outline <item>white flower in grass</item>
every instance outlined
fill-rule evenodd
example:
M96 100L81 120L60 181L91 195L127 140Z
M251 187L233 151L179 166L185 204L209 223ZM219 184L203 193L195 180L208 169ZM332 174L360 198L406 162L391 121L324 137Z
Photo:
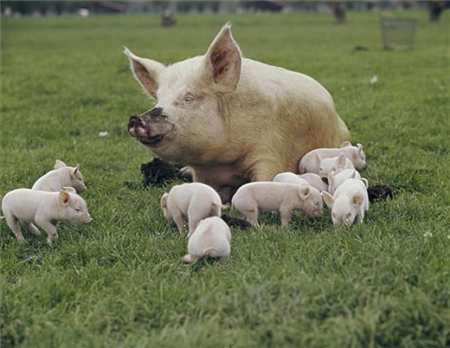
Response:
M103 137L107 136L110 134L106 131L100 131L98 134L98 136Z
M375 75L370 79L369 83L372 84L374 84L378 82L378 77L379 76Z
M432 231L427 231L424 235L425 238L430 238L434 235L430 232Z

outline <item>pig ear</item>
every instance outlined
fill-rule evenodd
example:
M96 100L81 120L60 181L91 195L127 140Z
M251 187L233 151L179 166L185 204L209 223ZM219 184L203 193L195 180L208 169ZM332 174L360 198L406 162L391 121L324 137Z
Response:
M124 53L128 58L130 62L131 69L136 79L142 87L147 94L151 97L156 100L156 91L158 90L160 77L162 73L165 68L162 64L153 60L142 58L135 55L129 50L125 46Z
M351 176L350 174L350 178L354 178L353 179L356 177L356 172L357 171L353 170Z
M315 156L315 160L317 165L320 166L321 160L322 160L320 155L316 153Z
M162 197L161 198L160 204L161 208L161 209L165 209L167 206L167 200L169 195L168 193L164 193Z
M346 158L345 154L341 153L338 158L338 163L340 167L344 167L346 162Z
M359 143L357 144L358 150L358 154L360 155L363 149L363 145Z
M298 190L300 198L303 200L306 200L310 194L310 189L309 185L301 185Z
M79 170L79 165L78 163L72 172L72 174L74 177Z
M343 148L351 146L351 142L347 141L345 141L341 143L340 148Z
M353 205L359 207L363 202L364 197L359 193L354 194L351 200Z
M61 190L59 194L58 201L59 205L63 206L67 205L70 200L70 195L67 191L63 190Z
M66 186L68 187L63 187L63 190L70 193L76 193L76 190L72 187Z
M232 36L230 24L226 24L221 30L212 43L205 56L204 68L207 81L212 83L213 87L216 92L227 93L235 91L240 78L241 70L241 53L239 48Z
M328 184L331 188L333 185L333 184L335 172L333 169L328 175Z
M325 191L322 191L322 196L324 201L328 207L328 208L332 209L332 208L334 201L334 197L332 195Z
M61 168L66 167L66 164L63 162L57 159L54 166L54 169L58 169Z
M364 184L367 190L368 186L369 188L369 183L367 179L366 178L362 178L361 180Z

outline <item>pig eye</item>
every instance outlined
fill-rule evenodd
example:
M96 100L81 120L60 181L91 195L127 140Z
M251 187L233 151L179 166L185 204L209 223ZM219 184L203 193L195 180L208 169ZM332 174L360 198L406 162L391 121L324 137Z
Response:
M193 96L189 95L188 95L184 97L184 102L188 102L186 103L193 102L195 100Z
M78 212L82 211L81 210L81 208L79 207L75 207L75 210Z

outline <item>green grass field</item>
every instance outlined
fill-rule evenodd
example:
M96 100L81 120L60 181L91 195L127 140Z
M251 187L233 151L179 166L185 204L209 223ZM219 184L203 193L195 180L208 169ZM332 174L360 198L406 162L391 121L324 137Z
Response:
M403 13L419 19L414 50L407 52L383 52L378 13L349 13L346 26L334 26L331 16L312 14L233 16L179 16L176 28L162 29L159 17L135 16L86 18L10 19L1 20L1 196L18 187L31 187L35 180L51 169L57 157L72 166L79 162L89 190L83 194L94 220L89 226L58 225L60 238L53 248L45 244L46 236L36 237L24 232L27 243L20 245L2 220L1 271L1 347L449 347L450 343L450 199L449 12L436 24L428 23L426 12ZM364 143L369 166L364 175L372 185L387 184L396 191L395 199L373 204L363 225L346 230L333 228L328 211L316 222L297 214L288 230L280 229L278 217L264 215L261 230L233 230L232 257L227 263L200 262L191 266L181 263L188 242L167 224L159 208L160 195L169 188L142 188L140 164L153 158L125 131L129 115L142 113L152 106L132 76L121 47L127 45L134 53L168 63L204 53L221 26L231 19L234 35L247 57L302 72L315 78L332 93L339 113L352 131L354 141ZM125 180L138 184L135 190L124 186ZM368 51L354 51L357 45L367 47ZM109 131L108 137L98 137L99 131ZM368 84L374 74L380 82Z

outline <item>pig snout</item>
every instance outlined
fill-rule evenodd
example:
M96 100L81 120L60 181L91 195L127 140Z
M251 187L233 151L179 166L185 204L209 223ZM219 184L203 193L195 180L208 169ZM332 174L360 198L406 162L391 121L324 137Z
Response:
M130 136L135 137L144 137L148 135L148 133L146 127L146 123L140 117L133 115L134 116L130 116L128 124L128 132Z
M85 217L84 222L85 224L89 224L93 220L89 214Z

